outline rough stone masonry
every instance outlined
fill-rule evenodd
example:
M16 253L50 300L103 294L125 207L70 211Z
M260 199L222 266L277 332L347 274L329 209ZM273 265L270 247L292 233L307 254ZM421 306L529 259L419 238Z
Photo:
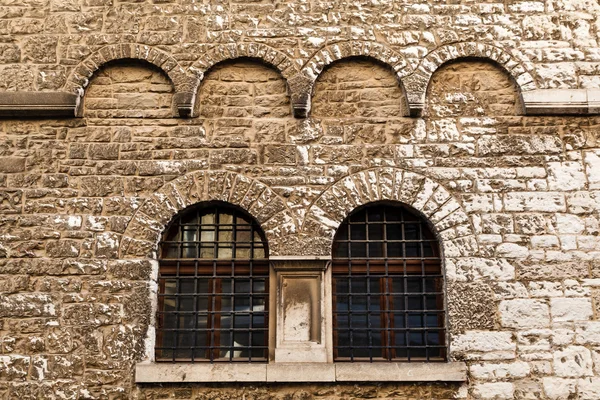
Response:
M600 399L600 195L600 4L594 0L495 1L391 0L213 0L4 0L0 1L0 166L0 397L6 399L271 399L275 400L410 399ZM372 201L392 200L411 205L428 217L441 239L446 277L450 360L465 363L468 378L461 383L389 382L310 383L205 383L135 384L135 364L151 358L155 301L156 246L167 223L184 207L206 200L225 200L241 206L260 221L274 256L330 255L334 230L353 208Z

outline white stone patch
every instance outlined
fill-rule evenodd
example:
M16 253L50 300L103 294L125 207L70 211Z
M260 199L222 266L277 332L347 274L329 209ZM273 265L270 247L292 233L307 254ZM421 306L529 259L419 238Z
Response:
M578 379L578 390L579 400L596 400L600 399L600 378L594 377L595 378Z
M549 326L550 320L548 305L544 302L539 300L523 299L514 299L500 302L499 309L501 322L502 326L513 328L543 328Z
M600 321L589 321L580 324L576 329L575 338L575 343L582 345L589 345L600 346Z
M566 348L555 352L554 355L554 367L556 375L562 377L576 377L591 376L593 375L592 366L592 359L590 351L586 348L582 346L570 346Z
M528 376L530 373L530 367L528 363L520 361L516 361L511 363L477 363L470 366L470 372L473 377L484 380L494 380L510 378L522 378Z
M548 162L548 182L550 190L566 191L584 189L586 181L583 170L583 166L580 162L570 161L564 162Z
M475 398L500 400L507 399L514 399L514 385L509 382L497 382L493 383L489 383L475 384L473 391Z
M451 349L454 352L469 352L473 351L482 352L505 351L513 351L516 349L516 345L513 339L513 334L509 332L477 331L470 331L464 334L459 334L452 338Z
M557 233L562 234L581 234L585 229L585 222L579 217L574 215L566 214L556 214L556 227Z
M543 389L548 399L553 400L564 400L573 399L576 392L576 383L577 383L575 379L568 379L552 377L544 377L542 381Z
M591 318L593 314L591 299L587 298L554 298L550 299L552 318L554 322L571 321L578 321L587 320Z
M502 243L496 247L496 256L500 257L511 258L526 258L529 254L529 250L527 247L519 245L515 243Z
M600 189L600 150L588 150L583 153L584 156L585 170L589 185L589 189Z

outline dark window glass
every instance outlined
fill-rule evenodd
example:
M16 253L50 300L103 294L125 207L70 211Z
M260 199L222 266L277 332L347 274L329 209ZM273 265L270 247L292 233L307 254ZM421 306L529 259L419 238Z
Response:
M414 361L442 361L446 360L445 329L445 312L443 294L443 278L439 253L439 245L428 225L421 217L407 207L376 203L353 212L341 225L334 240L333 251L333 275L334 357L336 361L387 360Z
M190 209L174 219L167 229L160 246L159 295L156 352L156 361L266 361L268 356L268 272L267 247L263 232L254 219L238 208L222 203L217 203Z

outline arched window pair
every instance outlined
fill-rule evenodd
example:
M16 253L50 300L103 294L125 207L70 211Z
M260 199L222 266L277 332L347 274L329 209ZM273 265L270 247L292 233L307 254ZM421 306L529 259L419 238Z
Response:
M257 222L243 210L225 203L217 202L194 207L180 214L168 227L160 246L159 293L156 352L157 361L185 362L216 361L267 361L269 348L269 270L267 241ZM413 210L403 205L388 203L373 203L356 210L339 227L333 243L332 278L334 361L442 361L446 359L444 288L439 245L427 222Z

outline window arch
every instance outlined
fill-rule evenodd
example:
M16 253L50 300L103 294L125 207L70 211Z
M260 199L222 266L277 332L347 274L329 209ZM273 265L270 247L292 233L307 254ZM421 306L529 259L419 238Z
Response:
M264 234L255 219L238 207L222 202L211 202L191 207L176 217L167 228L160 243L158 308L157 313L157 338L155 352L157 361L183 361L187 362L210 361L266 361L268 356L268 295L269 285L268 248Z
M334 239L332 268L333 304L334 360L339 361L375 361L379 360L416 361L446 361L446 317L443 292L444 286L439 244L427 221L408 206L393 203L379 202L362 207L352 212L339 227Z

